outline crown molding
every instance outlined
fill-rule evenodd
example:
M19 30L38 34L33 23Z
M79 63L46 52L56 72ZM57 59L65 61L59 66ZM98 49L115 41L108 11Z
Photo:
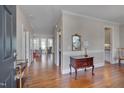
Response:
M70 15L82 17L94 20L103 22L115 25L120 25L120 23L115 22L102 19L90 16L85 15L72 12L66 10L62 10L62 14L69 14Z

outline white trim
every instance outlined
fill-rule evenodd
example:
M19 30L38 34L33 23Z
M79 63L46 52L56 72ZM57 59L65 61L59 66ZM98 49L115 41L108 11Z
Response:
M105 22L113 24L117 24L116 25L118 24L119 26L120 23L115 22L102 19L90 16L88 16L81 14L76 13L65 10L62 10L63 15L64 14L67 14L76 16L85 17L86 18L95 20Z
M59 34L58 30L59 30L58 28L56 34L57 32L57 42L56 40L57 48L56 46L57 52L57 63L56 63L58 67L59 65Z
M33 35L33 38L47 38L45 37L49 38L53 38L55 36L51 35L47 34L49 35L45 34L42 34L42 35L39 33L37 33Z
M119 62L115 61L110 64L117 64Z
M115 30L115 26L114 25L104 25L104 28L107 27L112 29L112 32L111 35L113 36L111 38L112 38L112 41L111 42L112 42L112 55L111 55L111 62L113 64L113 63L118 63L116 62L115 57L116 57L115 52L116 52L116 48L119 48L115 45L117 42L115 42L115 39L118 35L116 35L116 37L115 37L115 35L117 31L119 33L118 31L120 30ZM104 55L104 60L105 60L105 55ZM119 47L119 44L118 44ZM119 42L119 41L118 41ZM105 54L105 53L104 53Z
M70 69L64 69L66 70L62 70L62 74L69 74L70 73ZM95 64L94 67L96 68L105 66L104 65L104 63L98 63L100 64ZM83 70L85 69L79 69L78 72ZM72 68L72 72L75 72L74 68L73 70ZM90 67L88 68L87 69L87 70L92 68Z
M84 54L84 51L65 51L64 50L63 55L76 54ZM88 53L93 53L104 52L104 50L89 50Z

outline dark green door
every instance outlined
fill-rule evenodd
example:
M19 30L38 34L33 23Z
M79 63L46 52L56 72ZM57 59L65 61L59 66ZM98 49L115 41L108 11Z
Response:
M4 87L9 88L16 87L15 69L15 65L13 64L15 64L16 54L16 6L10 5L5 6L1 5L0 8L0 87Z

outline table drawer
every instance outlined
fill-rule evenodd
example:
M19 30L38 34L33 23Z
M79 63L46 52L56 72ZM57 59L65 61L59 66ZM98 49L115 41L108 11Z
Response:
M78 60L75 64L75 66L79 68L82 67L92 66L93 64L93 60L91 60L83 61L85 60L81 61L83 60Z

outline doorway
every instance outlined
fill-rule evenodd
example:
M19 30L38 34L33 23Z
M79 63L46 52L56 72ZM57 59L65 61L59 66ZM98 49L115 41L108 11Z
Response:
M53 38L41 38L40 43L41 41L40 46L40 48L42 52L42 54L52 54L53 52Z
M105 63L109 63L110 64L112 60L112 28L108 27L106 27L104 28L105 34L105 38L104 47L105 59Z
M53 53L53 38L51 38L45 37L47 38L43 37L44 38L37 37L39 38L33 38L33 43L32 41L33 45L33 57L34 59L38 57L40 58L41 56L45 54L46 55L47 54L52 55Z
M59 34L59 67L61 67L61 34Z
M57 42L56 47L56 53L57 51L56 56L56 60L57 58L56 65L59 66L61 69L62 62L61 64L62 60L61 62L62 58L62 36L61 31L62 30L58 29L57 34L57 39L56 37Z

